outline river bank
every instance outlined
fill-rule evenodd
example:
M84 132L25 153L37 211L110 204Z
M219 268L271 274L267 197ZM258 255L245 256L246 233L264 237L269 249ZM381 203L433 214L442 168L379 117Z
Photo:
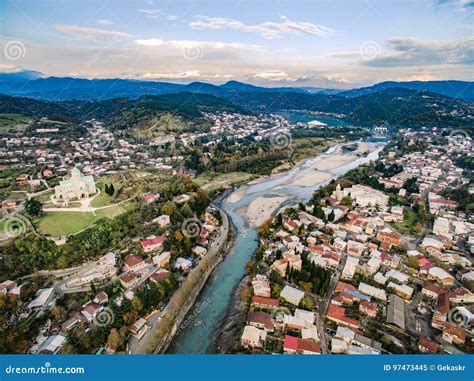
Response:
M237 235L233 246L220 264L215 269L197 299L196 306L206 306L205 308L191 309L192 316L200 322L196 325L189 325L176 335L167 353L220 353L228 351L240 334L246 316L242 308L247 306L242 296L242 290L247 286L246 277L246 264L253 256L258 246L257 225L274 215L283 207L296 204L300 201L307 201L318 187L323 186L361 164L374 160L378 157L378 152L384 147L372 144L363 146L359 151L371 152L362 158L358 152L343 153L342 146L347 144L339 144L330 148L323 154L298 162L290 171L269 176L246 183L224 192L215 201L228 214L236 229ZM323 170L331 174L316 184L308 186L301 185L303 180L297 180L314 174L314 172Z

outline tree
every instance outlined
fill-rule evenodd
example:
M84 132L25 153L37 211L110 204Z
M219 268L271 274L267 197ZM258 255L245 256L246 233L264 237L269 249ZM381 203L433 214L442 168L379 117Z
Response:
M37 200L33 198L29 198L25 203L25 209L28 214L33 217L34 217L38 216L42 214L42 203Z
M108 336L107 343L107 345L111 350L116 351L118 347L119 347L123 344L124 338L119 331L115 328L112 328Z
M110 196L114 195L115 191L114 186L112 183L109 188L109 194Z
M181 209L181 213L184 217L189 218L193 216L193 213L191 208L188 203L185 203L182 207Z
M104 192L108 195L110 194L110 192L108 184L105 184L104 188Z
M334 210L331 210L331 212L328 216L328 220L331 222L334 221L335 217Z

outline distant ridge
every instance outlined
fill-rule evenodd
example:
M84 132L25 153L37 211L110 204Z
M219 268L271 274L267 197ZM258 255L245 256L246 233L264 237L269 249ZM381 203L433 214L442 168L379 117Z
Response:
M28 97L41 100L103 100L117 98L130 98L135 99L145 95L157 95L183 92L202 93L223 97L233 96L237 94L250 92L259 93L293 93L327 95L336 95L348 98L371 94L393 88L403 88L418 91L426 91L451 97L457 99L472 102L474 101L474 82L452 80L440 81L423 81L400 82L391 81L383 82L367 87L345 90L305 87L263 87L232 80L220 85L216 85L203 82L193 82L188 84L122 79L89 79L65 77L44 77L41 73L25 70L17 73L0 73L0 92L7 95Z

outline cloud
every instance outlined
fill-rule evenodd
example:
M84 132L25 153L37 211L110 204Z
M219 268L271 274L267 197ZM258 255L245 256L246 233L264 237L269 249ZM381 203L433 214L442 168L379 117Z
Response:
M97 20L97 23L101 25L111 25L114 23L111 20L107 19L101 19Z
M474 6L474 1L472 0L434 0L434 4L436 7L444 5L453 5L458 9L465 11L473 10Z
M253 78L260 80L271 81L294 81L298 78L293 77L289 75L284 71L274 70L271 71L261 72L254 75Z
M219 30L228 29L260 34L262 36L269 39L280 38L287 34L306 34L321 37L327 37L332 33L332 29L321 25L317 25L307 22L301 22L293 21L284 16L281 16L282 22L275 22L267 21L263 23L255 25L249 25L235 19L200 17L200 19L189 23L189 26L195 29L210 29Z
M199 78L208 79L228 79L234 77L229 74L202 74L196 70L191 70L189 71L179 72L157 73L146 73L139 76L140 79L148 80L153 79L195 79Z
M428 65L449 65L447 64L469 65L473 63L474 51L474 38L470 36L464 39L447 41L437 40L424 40L412 37L402 37L392 38L386 41L385 48L382 49L379 57L372 60L366 61L366 65L371 66L383 66L381 67Z
M12 64L1 64L0 62L0 73L7 73L9 74L22 72L24 70Z
M155 8L150 8L152 9L139 9L138 11L143 14L144 14L144 17L152 19L159 19L164 20L173 21L178 19L178 16L174 15L168 14L159 9Z
M56 29L75 38L75 39L97 41L102 42L114 40L122 40L131 37L131 35L123 32L91 28L82 27L75 25L69 25L61 24L55 26Z
M178 49L196 48L221 50L222 49L247 50L258 50L260 47L253 45L249 45L238 43L234 43L212 42L208 41L186 40L172 40L166 41L159 39L136 39L135 43L142 46L153 47L172 47Z

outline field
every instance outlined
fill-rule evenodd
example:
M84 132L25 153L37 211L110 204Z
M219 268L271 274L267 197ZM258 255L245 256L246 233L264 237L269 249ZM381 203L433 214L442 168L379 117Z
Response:
M254 174L242 172L232 172L215 176L205 173L202 174L193 179L194 182L205 190L210 191L222 187L228 188L235 185L245 182L250 181L258 177Z
M22 131L26 127L35 120L32 117L20 114L9 114L5 113L0 115L0 133L14 133Z
M117 181L116 182L114 178L109 181L104 181L102 180L96 184L96 187L100 189L100 194L94 198L91 202L91 206L95 208L106 206L110 205L117 202L118 201L114 201L112 197L107 194L106 194L104 189L105 183L114 185L115 192L119 191L121 187L121 183Z
M337 139L331 139L315 137L310 137L308 138L300 138L292 140L293 158L294 161L299 161L310 157L319 155L329 147L336 144L341 141Z
M53 236L67 236L78 232L97 222L99 220L104 217L113 218L133 208L133 202L128 202L97 211L95 216L93 213L69 212L50 212L41 217L36 223L40 231L45 234Z
M407 235L414 236L418 234L421 230L423 226L419 221L418 214L413 211L409 210L405 210L404 215L404 220L405 221L391 224L394 229L398 232L403 235Z

